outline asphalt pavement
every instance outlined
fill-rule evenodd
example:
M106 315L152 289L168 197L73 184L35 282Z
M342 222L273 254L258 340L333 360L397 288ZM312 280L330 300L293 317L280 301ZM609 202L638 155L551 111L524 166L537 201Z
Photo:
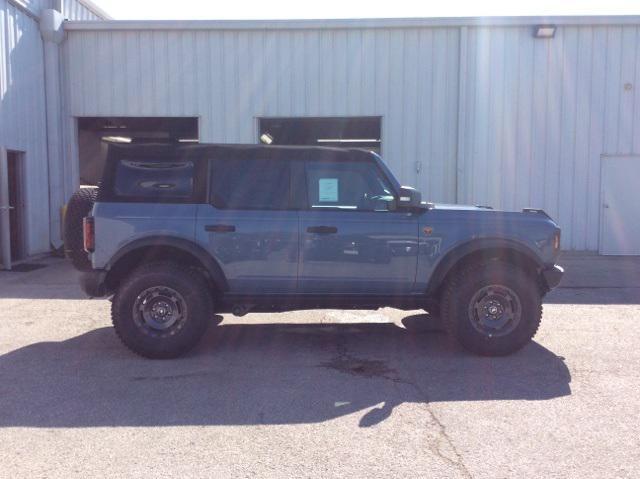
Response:
M201 345L184 359L152 362L133 355L120 344L110 325L109 300L85 299L77 286L77 275L64 260L48 258L37 261L46 267L29 272L0 272L0 477L324 477L448 477L477 478L526 477L638 477L640 466L640 259L566 255L567 277L561 288L546 297L542 326L534 342L515 355L496 359L472 356L435 328L428 314L387 309L375 311L319 311L215 317Z

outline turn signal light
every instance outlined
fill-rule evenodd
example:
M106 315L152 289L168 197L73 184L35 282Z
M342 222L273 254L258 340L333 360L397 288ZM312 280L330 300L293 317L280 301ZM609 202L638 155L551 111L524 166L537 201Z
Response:
M554 237L553 243L553 247L556 251L560 249L560 233L556 233Z
M93 217L85 217L83 220L83 228L84 248L87 253L92 253L95 249L95 225Z

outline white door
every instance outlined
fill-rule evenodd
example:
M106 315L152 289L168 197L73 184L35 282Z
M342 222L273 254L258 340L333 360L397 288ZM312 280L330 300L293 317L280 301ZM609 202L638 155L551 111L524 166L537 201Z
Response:
M640 255L640 156L602 156L601 192L601 209L600 254L607 255Z

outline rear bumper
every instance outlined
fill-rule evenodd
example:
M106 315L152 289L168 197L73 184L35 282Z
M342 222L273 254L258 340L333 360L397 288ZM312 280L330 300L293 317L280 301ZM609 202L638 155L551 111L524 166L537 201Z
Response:
M85 294L90 297L103 297L108 295L108 291L105 283L106 277L106 271L98 270L91 271L81 274L80 279L80 285Z
M552 267L545 268L542 272L542 276L549 290L550 290L558 286L564 274L564 270L561 266L557 265L553 265Z

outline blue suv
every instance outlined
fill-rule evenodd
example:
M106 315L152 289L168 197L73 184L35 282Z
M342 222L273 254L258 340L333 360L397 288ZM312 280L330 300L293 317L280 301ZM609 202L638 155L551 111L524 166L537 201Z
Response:
M506 355L526 345L535 334L541 319L541 298L561 281L562 269L555 264L560 248L560 229L543 210L527 209L522 212L496 211L488 207L424 203L416 189L401 186L377 154L364 150L311 147L200 144L196 145L126 145L110 147L100 189L76 193L69 204L66 225L67 249L76 266L84 271L81 282L88 296L112 296L112 324L125 345L138 354L152 358L174 358L186 352L198 342L215 313L273 312L321 308L372 309L387 306L404 309L424 309L441 318L443 326L467 349L483 355Z

